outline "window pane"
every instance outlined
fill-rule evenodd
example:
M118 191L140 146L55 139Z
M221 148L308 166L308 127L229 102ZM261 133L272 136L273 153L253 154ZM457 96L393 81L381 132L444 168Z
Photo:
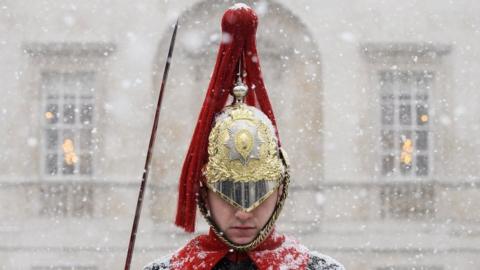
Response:
M392 94L383 94L381 97L382 101L381 99L382 104L392 103L393 105L394 99L394 95Z
M428 148L428 132L426 131L417 131L416 134L416 149L419 150L427 150Z
M48 150L57 150L58 144L58 131L55 129L46 129L46 145Z
M381 138L382 148L386 150L393 150L394 148L394 132L391 130L383 130L381 136Z
M90 154L84 154L81 156L80 165L80 174L85 175L91 175L92 173L92 155Z
M393 173L394 167L394 156L392 155L384 155L382 159L382 173L383 175L387 175Z
M64 129L63 132L63 142L65 142L67 140L71 140L73 144L75 137L74 130L72 129Z
M386 104L382 104L381 109L382 124L385 125L393 125L394 113L394 104L392 103L388 103Z
M409 76L408 72L398 72L396 77L395 78L395 79L399 85L399 88L400 92L404 93L405 92L409 92L410 90L409 80Z
M411 106L409 105L400 105L399 112L399 118L400 124L405 125L411 125Z
M400 172L404 175L408 175L410 172L412 167L413 157L413 142L411 138L411 132L409 131L402 131L400 134L400 153L399 162Z
M411 131L409 130L402 130L399 134L399 142L400 150L408 151L408 149L410 149L413 147L413 143L411 137Z
M74 124L75 122L75 105L70 103L71 104L64 104L63 118L63 122L67 124Z
M91 185L80 185L72 188L72 194L71 198L72 204L72 215L78 217L87 216L91 216L93 212L93 189ZM82 270L85 268L81 268Z
M81 112L80 119L81 123L87 125L87 124L91 124L93 119L93 105L91 104L83 104L81 108Z
M416 175L420 176L424 176L428 175L428 156L423 155L419 155L417 156L416 169Z
M54 124L58 122L58 104L48 104L45 111L44 116L48 124Z
M421 125L420 126L429 124L428 123L429 117L428 113L428 109L427 105L423 104L417 104L416 108L417 118L417 125Z
M62 173L66 175L70 175L74 173L75 166L74 163L68 163L66 157L64 157L64 159L62 169Z
M400 162L400 171L402 174L403 175L409 175L411 171L412 165L411 160L409 163L405 162L401 161L403 162Z
M416 98L419 101L417 102L421 102L424 103L428 101L428 95L426 94L418 94L417 93Z
M58 171L57 160L57 154L48 154L46 158L46 173L53 176L54 175L56 175Z
M76 152L76 147L78 147L74 144L76 143L73 130L67 129L69 130L64 130L63 143L62 141L63 159L62 173L65 174L73 174L75 169L75 163L77 163L78 159Z
M92 148L92 129L81 129L80 136L80 148L82 151L91 150Z

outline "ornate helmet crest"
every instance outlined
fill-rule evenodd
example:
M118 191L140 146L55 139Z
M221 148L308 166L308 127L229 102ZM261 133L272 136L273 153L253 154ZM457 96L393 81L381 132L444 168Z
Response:
M197 201L200 210L219 238L228 245L237 250L250 250L263 241L271 231L282 207L287 194L289 179L287 160L281 149L275 119L262 77L256 46L255 34L258 20L254 10L244 4L236 4L224 13L222 20L222 34L229 38L222 38L215 67L182 170L179 186L179 193L175 223L189 232L194 232ZM200 185L205 185L230 204L246 211L252 211L277 189L282 186L282 192L272 215L267 223L252 242L245 245L237 245L226 238L211 218L202 199L198 197ZM226 106L231 88L234 96L233 104ZM235 85L236 74L238 74L238 80Z

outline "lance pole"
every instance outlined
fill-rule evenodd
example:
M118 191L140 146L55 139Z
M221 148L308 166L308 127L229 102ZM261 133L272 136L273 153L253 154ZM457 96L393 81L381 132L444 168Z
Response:
M127 255L124 270L130 270L131 260L132 260L136 237L142 206L144 196L144 192L146 185L149 173L152 154L156 138L156 134L158 126L158 122L164 91L166 85L171 59L173 52L175 41L178 25L178 20L176 21L171 39L167 58L164 70L156 109L149 144L145 164L140 187L137 201L135 214L131 232Z

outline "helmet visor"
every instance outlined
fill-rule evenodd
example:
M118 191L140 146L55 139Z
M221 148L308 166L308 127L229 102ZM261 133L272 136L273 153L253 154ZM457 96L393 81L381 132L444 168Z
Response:
M223 199L230 204L247 212L251 211L261 204L264 201L279 187L279 180L268 180L246 181L241 181L225 180L223 181L219 181L207 184L209 188Z

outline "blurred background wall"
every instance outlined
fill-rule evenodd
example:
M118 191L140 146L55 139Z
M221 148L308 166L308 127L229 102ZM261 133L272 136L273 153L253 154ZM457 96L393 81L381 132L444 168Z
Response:
M480 264L480 78L480 1L415 1L372 0L308 1L265 0L244 2L256 8L260 22L257 34L260 62L279 125L280 136L293 166L291 193L278 227L311 248L334 257L351 270L476 270ZM213 67L221 37L220 22L223 11L235 1L170 1L166 0L110 1L0 0L0 269L43 270L79 270L122 269L124 261L162 72L173 25L178 17L180 26L162 110L156 148L132 268L136 269L179 248L191 237L173 226L176 203L177 180ZM208 231L207 225L199 219L198 233Z

